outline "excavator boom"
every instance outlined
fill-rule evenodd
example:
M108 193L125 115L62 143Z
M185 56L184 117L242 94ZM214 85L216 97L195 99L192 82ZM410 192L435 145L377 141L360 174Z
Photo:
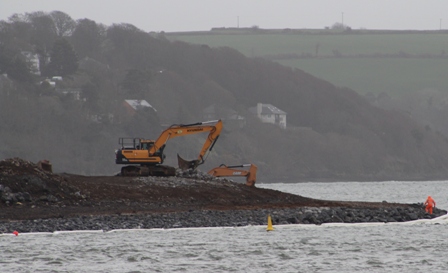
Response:
M216 177L222 177L241 176L246 177L246 185L249 186L254 186L256 182L256 178L257 166L253 164L246 164L230 166L226 166L225 164L222 164L218 167L214 168L207 173ZM245 167L249 167L249 169L237 169L239 168L243 168Z
M205 132L209 132L209 133L202 147L197 159L188 161L184 159L178 155L178 165L182 170L189 169L196 169L198 165L203 164L204 162L204 157L207 152L211 151L219 136L222 130L223 126L221 120L211 120L213 121L200 122L191 124L181 125L173 125L164 131L155 142L154 145L150 151L150 153L156 151L170 139L175 137L188 135L201 133Z

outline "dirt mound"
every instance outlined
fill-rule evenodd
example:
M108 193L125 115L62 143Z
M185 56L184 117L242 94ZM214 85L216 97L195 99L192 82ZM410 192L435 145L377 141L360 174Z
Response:
M71 217L85 215L111 215L161 213L172 212L184 212L200 210L249 210L281 208L320 207L369 208L401 207L410 206L405 204L356 202L344 202L319 200L273 190L247 186L243 183L238 183L230 180L212 177L204 173L198 172L180 172L172 177L133 177L111 176L85 176L70 174L55 174L41 169L37 164L17 158L0 161L0 220L16 220Z
M0 206L8 206L19 202L21 204L24 202L52 202L52 203L64 201L66 203L76 202L81 197L79 188L69 184L65 178L39 168L37 164L18 158L13 158L0 161L0 195L1 199Z
M33 174L33 175L41 173L38 169L37 165L32 163L33 162L22 160L24 159L17 158L13 158L11 159L7 159L0 161L0 174L3 175L16 175Z

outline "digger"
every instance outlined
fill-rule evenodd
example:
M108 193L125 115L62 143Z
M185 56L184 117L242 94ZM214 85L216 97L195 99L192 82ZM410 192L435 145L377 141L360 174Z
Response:
M252 187L254 186L256 182L256 178L257 166L253 164L246 164L230 166L226 166L225 164L222 164L218 167L214 168L207 173L216 177L224 177L239 176L246 177L246 185ZM249 169L236 169L239 168L243 168L245 167L249 167Z
M163 152L168 140L177 137L201 133L205 132L209 132L205 142L202 147L197 159L189 161L185 160L178 155L178 164L180 169L195 169L200 165L204 163L206 153L211 151L219 136L223 127L221 120L208 121L189 124L172 125L168 128L164 130L156 140L143 139L139 138L119 138L119 143L122 147L115 151L116 157L116 164L125 164L129 165L121 168L121 175L126 176L174 176L176 170L173 166L162 165L166 156Z

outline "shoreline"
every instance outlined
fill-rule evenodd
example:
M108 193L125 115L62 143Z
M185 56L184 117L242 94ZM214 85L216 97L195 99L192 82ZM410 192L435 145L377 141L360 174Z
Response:
M267 225L267 215L271 215L274 226L295 224L318 225L330 223L402 223L425 219L433 219L447 214L447 210L435 209L432 215L425 213L420 204L411 204L407 207L369 208L321 207L308 207L277 209L229 210L195 210L179 212L163 213L137 214L115 215L81 216L66 218L57 218L26 220L0 221L0 234L9 234L15 231L22 233L97 230L109 231L119 229L158 229L216 227L235 227Z
M0 161L0 233L25 232L47 232L81 230L103 230L128 229L247 226L266 224L268 214L272 217L273 225L294 224L306 224L343 223L404 222L422 219L430 219L447 214L446 210L435 208L432 215L426 214L422 203L412 204L381 202L368 202L321 200L255 186L250 187L224 178L218 178L196 171L178 171L175 176L163 177L87 176L71 174L56 174L43 170L31 162L16 158Z

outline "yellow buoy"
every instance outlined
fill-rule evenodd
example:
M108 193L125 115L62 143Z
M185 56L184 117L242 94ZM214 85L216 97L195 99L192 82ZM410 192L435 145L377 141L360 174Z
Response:
M272 220L270 215L268 215L268 225L266 230L269 231L273 231L274 229L272 225Z

